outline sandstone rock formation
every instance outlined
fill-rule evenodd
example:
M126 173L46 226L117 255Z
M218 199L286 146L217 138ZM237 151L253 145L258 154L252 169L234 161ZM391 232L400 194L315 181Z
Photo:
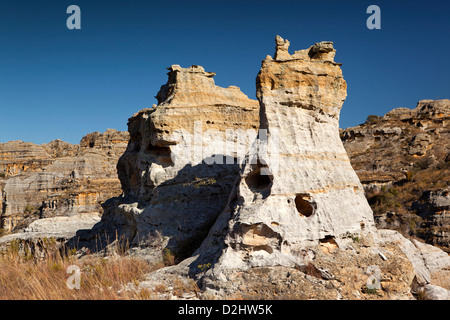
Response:
M372 212L364 196L364 191L351 165L339 136L339 113L346 96L346 85L340 67L333 61L334 50L329 42L322 42L289 57L284 44L282 60L264 59L257 81L257 95L260 102L260 129L267 130L267 144L265 152L258 152L257 159L252 164L252 154L242 171L236 194L223 214L229 222L228 231L224 239L225 247L212 272L226 273L226 269L244 270L251 267L304 265L311 257L312 253L307 251L311 246L326 245L335 245L357 234L367 234L374 231ZM277 38L276 57L280 54L279 38Z
M420 100L414 109L402 108L394 109L382 117L369 116L365 124L343 130L341 136L353 166L365 188L367 196L375 214L375 220L379 227L398 230L407 235L417 236L448 251L450 246L450 235L448 227L448 210L449 201L448 192L450 177L450 156L448 148L450 141L449 121L450 117L450 100Z
M259 121L257 115L257 105L232 87L232 94L243 98L223 101L231 90L214 87L210 74L199 67L183 68L173 65L169 70L169 81L158 93L158 107L138 112L129 120L130 144L117 166L125 195L107 201L102 222L89 232L77 234L77 240L87 241L103 231L118 231L130 244L129 254L137 254L153 261L164 258L164 253L175 252L181 263L152 273L139 287L153 290L162 283L169 287L172 282L187 283L195 279L208 296L223 298L372 299L410 299L413 285L426 286L432 282L431 273L450 266L450 262L442 251L435 249L440 262L434 269L426 257L434 251L428 246L411 242L394 231L380 232L376 230L371 210L364 196L364 190L350 163L339 136L339 113L346 96L346 86L339 64L334 62L335 52L331 42L321 42L290 55L288 41L277 36L275 59L267 57L257 78L257 93L260 106ZM216 151L230 137L223 133L231 126L238 128L259 129L258 137L249 149L251 139L245 140L246 157L231 162L240 165L218 164L216 154L230 158L230 153ZM217 127L215 134L199 134L197 119ZM240 116L230 121L229 109L230 104ZM203 148L201 154L190 149L193 141ZM192 138L196 133L207 140ZM374 288L369 280L377 279ZM203 96L209 92L214 96Z
M289 55L289 41L276 37L276 56L265 58L257 78L257 94L259 103L247 98L237 87L221 88L215 85L211 73L198 66L185 68L175 65L169 68L169 80L157 94L158 106L142 110L129 119L130 140L126 151L120 159L117 167L124 195L107 200L102 220L91 229L77 232L70 245L78 246L107 245L108 239L123 243L131 255L137 255L154 263L171 257L176 265L153 272L137 287L130 283L131 290L148 289L156 291L166 288L160 295L171 298L174 294L172 283L188 284L195 280L206 297L245 299L259 298L330 299L410 299L421 289L431 296L442 297L447 292L435 287L434 275L450 267L450 258L443 251L431 246L408 240L394 230L380 231L376 229L371 208L364 196L364 189L351 165L339 135L339 113L346 96L346 84L339 64L334 62L335 52L332 42L322 42ZM418 136L410 152L422 147L428 136Z
M121 193L116 171L116 162L125 149L128 141L128 133L110 129L103 133L92 133L82 139L80 145L74 145L58 140L42 145L37 145L20 141L14 141L0 144L0 192L2 196L1 219L0 227L5 231L17 231L26 227L36 219L58 216L70 216L82 213L101 213L101 203L111 197Z
M257 102L248 98L236 87L221 88L215 85L213 79L214 73L206 72L199 66L184 68L174 65L169 68L167 84L163 85L157 95L158 105L150 109L143 109L128 120L130 139L127 150L119 160L118 171L124 194L120 197L111 199L104 205L105 211L102 217L102 222L89 232L80 232L76 239L77 243L86 243L99 235L107 234L110 239L123 241L150 259L161 259L161 249L166 248L180 259L189 256L199 245L226 204L231 190L238 176L238 164L242 161L257 133L259 107Z
M391 186L395 182L406 178L405 174L414 167L430 165L434 163L441 163L443 167L449 158L448 144L450 140L448 124L450 116L450 99L442 100L425 100L419 101L415 109L401 108L394 109L382 117L374 116L369 116L367 122L361 125L343 130L341 134L344 145L355 169L362 182L366 185L374 184L378 182L386 186Z

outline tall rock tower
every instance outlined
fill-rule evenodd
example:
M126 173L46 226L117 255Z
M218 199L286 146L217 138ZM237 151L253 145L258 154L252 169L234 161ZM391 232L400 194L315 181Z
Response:
M257 80L257 96L260 103L260 117L259 150L254 154L250 154L246 165L242 168L240 180L226 210L218 220L209 237L198 251L200 255L214 252L218 242L223 245L211 273L219 277L231 270L270 266L293 266L305 264L311 258L308 248L323 245L338 246L353 237L375 231L372 211L368 204L359 180L351 165L339 136L339 114L347 93L347 87L339 64L334 61L335 50L331 42L320 42L305 50L297 51L291 56L288 52L289 43L277 35L275 59L269 56L263 61ZM219 230L225 230L218 240Z

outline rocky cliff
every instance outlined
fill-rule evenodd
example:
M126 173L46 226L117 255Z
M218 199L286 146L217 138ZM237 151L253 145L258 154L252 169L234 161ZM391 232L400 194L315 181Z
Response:
M445 102L422 101L416 111L397 110L384 117L390 121L380 130L373 123L386 123L378 117L370 117L365 128L339 132L339 114L348 93L340 65L334 61L336 52L332 42L319 42L306 49L289 53L289 41L277 36L275 40L275 55L262 61L256 84L258 101L251 100L236 87L221 88L214 83L214 74L199 66L183 68L175 64L169 68L168 81L157 94L158 105L140 111L130 118L128 124L130 138L125 151L118 161L117 170L123 193L106 201L101 221L91 229L79 231L67 244L85 253L91 251L111 253L110 248L120 249L153 263L168 266L148 274L144 282L130 284L127 290L150 290L165 298L298 299L411 299L415 297L448 298L450 291L435 284L449 275L450 257L440 249L416 240L408 240L396 231L377 229L372 210L365 196L369 190L382 191L396 184L419 178L419 171L408 170L420 164L431 149L436 150L436 166L446 166L446 145L429 144L433 132L446 133ZM3 171L21 173L18 177L38 176L36 185L52 190L51 182L60 176L42 180L47 172L39 167L40 162L53 173L66 166L74 154L84 161L70 172L68 180L97 181L100 171L109 178L108 164L121 148L114 148L120 139L99 134L87 135L73 152L60 141L45 147L26 146L35 151L25 152L21 165ZM435 190L421 196L416 205L421 210L437 214L449 193ZM22 235L25 239L32 233L48 232L70 224L63 216L32 222ZM394 137L408 145L383 159L375 150L371 162L363 156L372 144L392 142ZM394 123L408 124L413 135L409 141ZM178 288L191 286L195 281L195 295L180 295ZM391 165L405 151L411 158L411 163ZM93 153L107 156L99 162L90 162ZM48 155L63 155L61 159L47 161ZM6 186L6 208L12 207L8 193ZM60 201L71 196L62 192ZM11 237L5 236L0 241L9 241ZM62 206L70 212L74 207Z
M116 171L116 164L119 157L124 151L128 142L128 133L108 129L105 133L90 133L82 139L79 145L73 145L60 140L41 145L19 141L14 141L0 144L0 191L2 198L1 222L0 226L4 232L17 231L26 227L32 222L38 219L59 216L71 216L83 213L101 213L101 203L111 197L121 193L120 186Z
M187 284L194 279L203 291L204 297L234 298L355 299L410 299L419 285L431 295L433 275L450 265L450 258L442 250L417 242L411 242L395 231L380 231L376 229L372 211L364 195L364 188L352 167L339 135L339 113L346 96L346 84L339 64L334 61L335 51L332 42L320 42L307 49L289 53L289 42L277 36L275 55L264 60L257 78L257 93L259 104L249 99L235 87L218 88L212 80L213 74L198 66L183 68L176 65L169 68L169 80L157 94L158 106L138 112L129 121L130 143L117 165L124 194L105 202L103 220L91 230L77 233L76 243L88 246L102 234L116 235L130 253L147 259L153 263L170 258L176 265L153 272L133 290L167 288L161 295L165 297L173 297L173 283Z
M449 194L450 168L449 146L450 142L450 99L442 100L421 100L414 109L402 108L395 109L382 116L369 116L366 122L356 127L346 129L341 132L341 136L352 163L365 188L367 197L374 211L376 223L379 227L395 229L406 235L419 237L431 244L437 245L448 251L450 246L449 219L450 198Z

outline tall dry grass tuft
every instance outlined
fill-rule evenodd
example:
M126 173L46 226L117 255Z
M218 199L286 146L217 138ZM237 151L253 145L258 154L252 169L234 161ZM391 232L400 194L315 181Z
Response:
M133 258L119 255L107 258L88 256L82 259L78 259L73 255L52 244L44 248L36 258L29 249L25 255L23 251L19 254L18 245L12 245L9 250L0 255L0 300L85 300L152 299L152 293L145 291L137 292L123 289L130 283L138 284L143 279L145 274L161 266L151 266L147 262ZM80 270L80 289L70 289L67 283L69 277L68 268L73 265L77 266Z

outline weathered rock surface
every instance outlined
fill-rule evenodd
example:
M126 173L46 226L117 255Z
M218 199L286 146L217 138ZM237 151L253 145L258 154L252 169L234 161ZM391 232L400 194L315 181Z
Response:
M450 100L420 100L415 109L401 108L394 109L382 117L369 116L365 124L343 130L341 136L353 166L365 188L367 197L374 211L377 226L397 230L404 234L422 238L428 243L439 246L448 251L450 246L450 235L448 215L449 201L448 192L450 177L450 156L448 148L450 141L449 121L450 117Z
M289 56L289 42L277 36L275 61L269 55L263 63L257 82L258 96L260 103L260 128L259 137L241 167L239 177L230 193L228 202L200 246L191 257L174 266L149 274L147 279L139 287L148 289L167 288L164 297L173 297L172 283L186 283L189 277L199 281L206 297L257 299L412 299L413 285L428 286L432 280L431 274L450 267L450 262L445 252L433 247L408 240L395 231L380 232L375 228L371 210L364 196L363 188L351 166L340 139L338 126L339 112L346 95L346 87L339 65L334 62L334 51L330 42L323 42Z
M213 277L223 280L228 270L244 270L254 267L279 266L292 267L305 264L313 254L309 248L324 243L340 245L356 234L366 234L375 231L372 214L357 176L352 168L339 136L338 122L340 109L346 97L346 85L339 65L333 62L334 52L329 50L331 44L326 42L326 53L317 56L323 43L318 43L300 55L296 53L289 59L285 51L281 60L265 58L257 79L257 93L261 109L260 129L267 130L267 145L252 164L252 154L241 172L241 177L231 201L216 225L217 229L226 227L227 232L223 239L214 236L212 231L203 246L211 246L207 250L219 248L213 243L223 241L225 246L212 270ZM279 53L279 38L277 38L277 57Z
M416 240L409 240L405 238L397 232L392 230L380 230L379 233L383 239L397 244L411 262L415 270L416 276L415 281L422 286L432 283L432 275L442 270L448 269L450 265L450 256L445 252L434 246L422 243Z
M120 159L118 165L118 173L122 184L123 196L111 199L104 205L105 212L102 217L102 222L90 232L78 234L78 241L87 242L98 234L110 234L110 238L115 239L116 233L120 240L132 245L133 249L153 260L162 259L161 250L165 248L180 258L187 257L198 247L225 206L232 188L238 176L238 166L247 152L257 133L259 107L257 102L248 98L236 87L221 88L215 85L213 79L214 73L206 72L199 66L184 68L174 65L169 68L167 84L163 85L157 95L158 105L151 109L143 109L128 120L130 139L127 150ZM225 162L229 164L217 165Z
M446 293L433 283L433 275L450 267L450 259L443 250L415 241L411 241L392 230L380 231L376 229L372 211L364 195L364 189L351 165L339 135L339 113L346 96L346 84L339 64L334 62L335 51L331 42L322 42L289 55L289 41L276 37L276 58L266 57L256 81L259 104L243 95L237 87L221 88L214 85L212 74L197 65L186 69L176 65L169 68L169 80L157 94L157 107L142 110L129 119L130 142L117 167L124 194L106 201L101 222L88 231L78 232L72 240L76 245L89 246L102 235L120 237L129 253L156 262L172 256L177 264L152 273L133 290L146 289L163 292L161 296L190 299L200 294L204 297L258 299L413 299L420 288L430 297L442 297ZM173 283L189 286L195 280L204 291L193 295L176 295ZM412 153L429 137L419 136L413 144ZM398 110L394 113L406 119L405 110ZM431 109L425 103L421 112ZM398 134L394 128L387 134Z
M74 145L58 140L42 145L38 145L17 141L0 144L0 193L2 197L1 221L0 227L7 231L16 231L24 228L37 219L56 216L69 216L81 213L101 212L101 203L105 200L121 193L120 186L116 170L116 162L125 149L128 141L128 133L114 130L108 130L104 133L92 133L82 139L80 145Z
M449 121L450 117L450 100L445 99L441 100L425 100L419 101L415 109L398 108L388 112L384 117L369 116L367 122L358 126L346 129L341 132L341 136L354 168L366 187L374 183L380 182L388 186L395 182L405 179L407 172L418 166L430 165L434 163L441 163L443 167L449 154L448 147L450 139ZM423 163L426 159L430 163Z
M434 285L429 284L419 290L421 291L419 291L423 297L423 299L430 300L449 300L450 298L450 290Z
M21 232L14 233L6 235L0 238L0 247L9 243L14 240L37 242L45 238L49 239L52 238L63 243L75 235L78 230L83 229L90 229L101 220L97 213L85 213L68 217L66 216L62 216L50 218L45 218L33 221L32 223Z

